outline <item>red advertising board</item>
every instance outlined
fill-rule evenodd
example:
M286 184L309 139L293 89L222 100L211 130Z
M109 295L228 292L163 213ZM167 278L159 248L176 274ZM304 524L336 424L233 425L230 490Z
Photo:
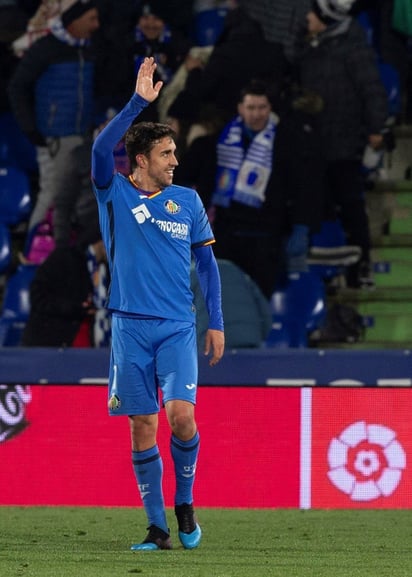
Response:
M106 388L101 386L59 385L16 387L0 385L0 456L1 460L0 491L0 504L21 505L55 505L130 506L141 505L131 464L130 439L126 417L108 417L106 409ZM201 438L201 450L197 472L195 499L197 506L220 507L299 507L299 479L300 389L281 389L212 386L199 388L196 415ZM166 505L173 505L173 468L169 453L169 435L162 410L159 443L164 462L164 484Z
M205 386L199 388L196 415L201 438L201 447L195 490L195 506L268 508L283 507L320 508L412 508L412 477L410 466L412 455L412 390L408 388L332 388ZM106 387L86 385L0 386L0 505L46 505L141 506L131 464L130 437L126 417L108 417L106 407ZM164 489L167 506L172 506L174 490L173 467L169 451L170 435L163 410L160 416L159 444L164 463Z

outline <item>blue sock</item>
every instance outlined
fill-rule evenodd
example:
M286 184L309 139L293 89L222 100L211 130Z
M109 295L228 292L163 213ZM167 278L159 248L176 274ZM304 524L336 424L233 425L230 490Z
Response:
M176 486L175 505L179 505L185 503L191 504L193 501L193 487L195 479L196 466L199 449L200 438L198 432L190 441L182 441L172 434L171 441L171 453L175 468Z
M157 444L155 446L147 450L139 452L137 451L132 451L132 458L133 466L140 494L147 517L149 526L155 525L168 533L168 526L166 517L162 487L163 464Z

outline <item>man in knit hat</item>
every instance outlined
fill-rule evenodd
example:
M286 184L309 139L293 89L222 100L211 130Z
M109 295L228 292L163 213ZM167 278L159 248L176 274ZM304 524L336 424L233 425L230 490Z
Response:
M173 1L155 0L143 0L139 2L129 2L128 15L123 8L115 6L113 1L110 12L110 22L102 27L102 48L105 54L104 73L101 77L102 86L99 90L99 94L109 101L111 106L119 110L127 103L135 87L136 74L145 57L153 56L156 62L155 81L160 80L166 85L171 81L177 71L184 61L191 47L191 40L183 31L172 24L173 9ZM139 121L159 121L158 105L144 109ZM103 79L110 78L110 84Z
M50 33L37 40L25 53L18 65L9 83L9 97L13 113L22 130L36 147L39 172L39 190L28 226L28 244L37 226L43 221L49 208L54 205L54 232L57 245L68 245L70 238L71 211L75 204L77 191L65 185L64 190L69 190L72 198L61 197L63 168L73 149L81 145L93 129L94 95L94 53L90 38L100 25L95 0L62 0L60 14L50 21Z
M61 21L64 27L67 28L74 21L78 19L91 10L96 11L96 2L93 0L62 0L60 4Z
M371 270L369 225L364 196L364 182L362 174L362 158L366 145L378 150L383 145L383 134L388 116L387 94L380 78L376 55L368 43L363 29L351 15L354 0L314 0L307 16L307 37L299 65L299 74L302 88L318 94L323 99L323 109L320 116L320 123L322 146L322 156L325 163L325 198L324 221L340 217L349 244L359 246L361 250L361 261L347 270L347 285L353 288L370 288L374 286Z

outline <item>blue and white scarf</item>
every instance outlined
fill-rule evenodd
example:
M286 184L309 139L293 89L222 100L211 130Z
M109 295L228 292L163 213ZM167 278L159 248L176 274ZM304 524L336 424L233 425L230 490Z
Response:
M242 144L242 133L244 124L242 118L238 116L224 128L220 136L217 147L217 165L216 188L212 201L216 205L228 207L233 200L246 205L260 208L264 202L266 189L272 169L273 153L273 148L276 132L276 116L272 113L265 128L256 134L246 152Z
M93 286L93 303L96 310L94 318L92 333L93 335L92 339L94 347L99 348L109 347L111 343L111 316L106 306L109 284L109 275L106 263L97 263L96 255L92 245L89 246L86 252L87 260L87 266Z

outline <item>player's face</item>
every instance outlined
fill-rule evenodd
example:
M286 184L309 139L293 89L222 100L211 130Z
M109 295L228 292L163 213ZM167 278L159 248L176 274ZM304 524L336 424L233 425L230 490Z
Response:
M250 129L257 132L264 129L268 122L271 110L271 106L267 97L263 95L246 94L242 102L238 104L238 112L242 118L246 126Z
M172 138L166 136L154 145L148 158L147 177L151 186L149 190L156 189L162 189L172 184L174 170L178 163L175 154L176 146Z

